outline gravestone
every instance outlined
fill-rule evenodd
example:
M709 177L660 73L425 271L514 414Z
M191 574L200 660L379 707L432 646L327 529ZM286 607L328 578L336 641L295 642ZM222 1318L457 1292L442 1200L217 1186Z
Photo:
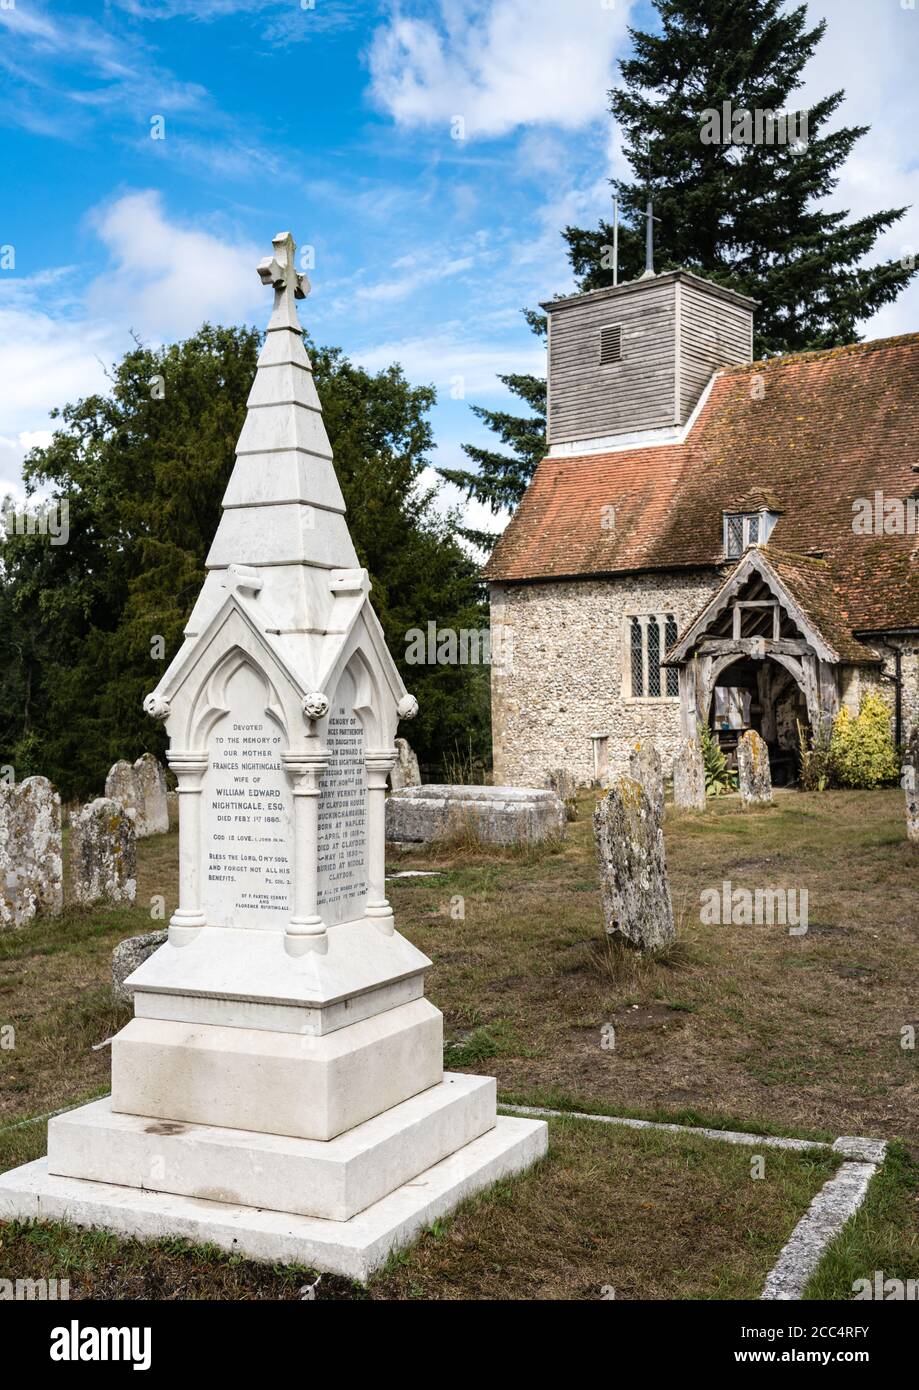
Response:
M643 787L633 778L619 777L598 804L594 813L594 826L601 877L601 900L605 930L610 937L642 952L667 947L675 938L675 927L670 896L661 817Z
M773 799L768 747L757 731L750 729L739 740L737 750L738 784L741 800L744 805L770 804Z
M135 990L125 984L126 979L157 949L168 940L168 929L160 929L129 938L121 942L114 948L112 956L112 983L114 996L121 1003L132 1004Z
M566 832L565 808L559 797L547 789L469 785L427 784L390 795L386 805L386 837L392 844L411 848L443 839L468 836L485 844L501 846L532 844L563 838Z
M407 787L421 785L421 775L417 756L406 739L396 737L395 742L397 757L390 774L390 786L393 791L400 791Z
M74 901L85 906L101 902L115 905L134 902L136 894L136 839L133 814L121 802L108 798L98 798L85 806L71 822L70 856L71 890Z
M133 812L135 838L141 838L147 835L142 795L134 765L126 760L119 760L110 769L107 775L105 785L105 798L117 802L126 810Z
M578 806L577 797L578 785L575 777L568 769L556 768L549 770L546 774L546 786L564 802L567 821L575 821L578 816Z
M169 817L165 771L154 754L147 752L135 761L133 768L139 804L142 808L143 822L143 833L147 836L169 832Z
M0 783L0 928L26 926L38 913L59 914L63 905L62 839L60 797L45 777L31 777L18 784Z
M674 804L682 809L704 810L707 802L704 761L699 743L694 737L682 740L673 765L673 786Z
M662 819L664 814L664 781L661 760L655 745L649 740L642 740L630 750L630 777L641 785L652 804L656 815Z
M914 843L919 843L919 728L913 732L907 746L901 779L905 794L906 804L907 838Z
M180 899L163 943L124 982L134 993L134 1016L112 1041L112 1095L49 1122L47 1158L0 1176L0 1219L43 1215L139 1236L178 1235L272 1262L296 1262L364 1280L389 1254L473 1192L534 1162L546 1150L547 1129L541 1120L497 1116L493 1078L443 1074L442 1016L423 995L429 959L398 932L385 892L385 802L397 725L418 712L388 651L350 535L296 307L309 285L296 269L294 241L283 233L257 271L275 299L203 587L185 629L185 640L144 709L165 723L179 792Z

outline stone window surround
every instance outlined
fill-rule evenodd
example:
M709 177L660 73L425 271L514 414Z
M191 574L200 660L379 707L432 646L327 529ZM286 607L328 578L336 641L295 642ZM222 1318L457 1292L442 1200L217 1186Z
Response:
M675 615L668 612L644 612L628 610L622 617L622 675L621 698L624 703L635 706L647 705L651 706L672 705L680 706L680 694L671 695L664 693L656 696L646 695L636 696L632 694L631 671L631 623L636 619L642 624L643 632L642 648L643 668L643 685L647 689L647 635L648 625L651 620L656 621L661 631L660 655L662 660L666 650L665 637L667 619ZM667 668L661 666L661 689L665 693L667 681Z

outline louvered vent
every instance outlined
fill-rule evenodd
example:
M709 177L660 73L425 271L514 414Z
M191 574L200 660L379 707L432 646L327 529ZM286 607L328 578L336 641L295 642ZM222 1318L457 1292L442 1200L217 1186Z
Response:
M621 324L611 324L600 327L600 366L618 362L622 359L621 344Z

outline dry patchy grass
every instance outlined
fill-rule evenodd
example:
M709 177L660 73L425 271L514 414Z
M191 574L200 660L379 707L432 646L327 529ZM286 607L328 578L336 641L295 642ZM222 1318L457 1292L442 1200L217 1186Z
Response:
M755 1298L791 1229L839 1161L835 1155L764 1150L765 1177L751 1177L753 1151L689 1136L627 1130L565 1118L551 1123L550 1156L524 1175L502 1181L462 1206L449 1220L439 1221L413 1246L392 1259L364 1291L341 1279L324 1275L315 1294L322 1299L598 1299L614 1289L616 1299ZM299 1290L315 1278L309 1271L274 1268L171 1240L142 1244L56 1225L10 1225L0 1227L0 1278L71 1278L71 1298L299 1298ZM26 1143L32 1152L16 1152L19 1160L43 1151L43 1132L35 1126ZM0 1136L0 1166L9 1162L8 1136Z

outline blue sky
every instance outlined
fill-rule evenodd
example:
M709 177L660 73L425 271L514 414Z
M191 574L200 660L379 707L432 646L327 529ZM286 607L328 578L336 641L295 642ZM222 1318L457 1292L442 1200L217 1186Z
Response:
M17 487L23 451L47 436L49 409L105 384L103 368L131 345L131 329L153 344L193 333L202 320L265 324L269 303L254 268L282 228L314 249L313 290L302 315L312 334L374 369L399 359L412 381L434 383L440 396L434 417L438 462L459 463L461 441L488 441L468 404L507 405L498 372L543 370L543 355L519 310L572 285L559 231L568 222L591 224L608 209L608 178L621 167L617 137L606 112L606 91L616 80L616 59L628 50L627 24L653 24L651 6L636 0L313 0L99 0L92 4L0 0L0 120L3 126L0 246L14 247L15 266L0 273L0 487ZM865 0L821 0L810 5L813 18L827 12L830 32L812 66L805 97L846 86L845 119L873 124L833 201L856 212L917 200L919 11L904 0L871 0L868 25ZM919 329L919 291L913 289L865 330L870 336ZM919 222L914 212L882 248L888 255L919 247ZM165 139L150 138L155 117L164 117ZM463 119L465 139L455 139L457 115Z

